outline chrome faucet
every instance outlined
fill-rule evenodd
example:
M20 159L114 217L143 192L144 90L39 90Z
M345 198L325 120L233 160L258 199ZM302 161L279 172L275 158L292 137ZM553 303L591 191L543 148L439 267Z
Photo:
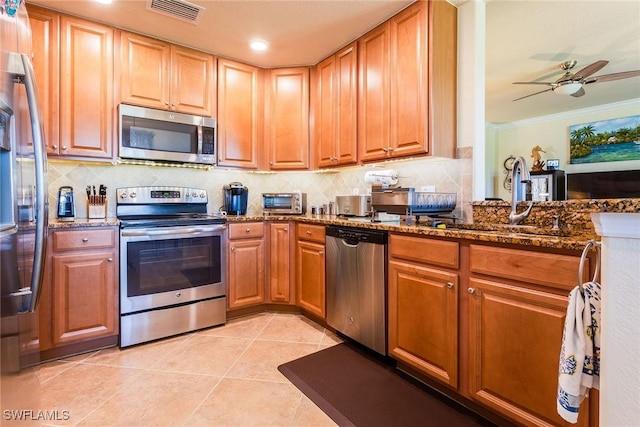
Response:
M530 176L525 160L522 156L519 156L514 160L511 175L512 193L511 210L508 218L510 225L516 225L526 219L530 213L533 206L533 200L531 200L527 210L519 214L517 213L518 191L521 183L531 183ZM515 183L518 176L518 172L520 172L520 182Z

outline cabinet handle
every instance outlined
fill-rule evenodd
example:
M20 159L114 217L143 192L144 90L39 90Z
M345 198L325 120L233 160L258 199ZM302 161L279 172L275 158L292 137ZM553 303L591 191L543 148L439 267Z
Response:
M53 144L52 147L52 149L56 150L58 149L58 145L57 144Z
M231 247L230 251L231 250L233 253L235 251L235 247Z
M251 229L250 228L246 228L245 232L246 230L246 233L250 233Z
M468 287L468 291L470 294L474 294L475 292L475 288L470 287L469 289Z
M288 232L288 228L286 227L282 230L284 230L284 232Z
M113 262L113 258L108 258L107 261L108 262L110 263Z
M451 282L447 282L447 288L452 289L454 286L455 285Z
M325 253L322 251L318 251L318 255L322 255Z
M82 240L82 242L86 243L86 241L87 243L89 239L87 237L83 237Z
M311 235L313 233L309 230L307 230L306 233L307 235Z
M388 146L387 151L391 152L394 151L394 148L392 147L389 147Z
M386 153L390 150L389 149L388 147L386 148L382 148L382 151Z
M65 145L63 145L62 148L62 150L67 150L68 147Z
M167 106L169 106L169 102L165 101L164 104Z

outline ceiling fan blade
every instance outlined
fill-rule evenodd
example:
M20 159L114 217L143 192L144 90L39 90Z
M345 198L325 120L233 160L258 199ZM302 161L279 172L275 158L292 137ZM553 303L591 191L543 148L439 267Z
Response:
M526 84L543 85L552 85L556 83L554 82L514 82L511 84Z
M640 70L636 70L634 71L628 71L624 72L614 73L598 76L588 79L584 83L603 82L610 81L628 78L633 77L640 76Z
M551 88L547 89L546 89L542 91L541 91L531 94L515 99L512 101L516 101L533 96L539 94L550 91L553 89Z
M570 78L573 80L580 80L593 74L601 69L609 63L609 61L603 60L599 60L576 72Z
M580 97L584 95L585 95L586 91L585 93L584 87L581 87L579 90L572 94L570 95L573 97Z

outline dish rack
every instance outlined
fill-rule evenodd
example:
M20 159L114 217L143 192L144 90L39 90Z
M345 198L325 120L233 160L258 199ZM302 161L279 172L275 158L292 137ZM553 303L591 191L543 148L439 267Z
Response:
M371 205L375 211L399 214L418 217L427 215L432 216L449 214L455 209L457 196L455 193L416 192L414 188L409 187L403 188L400 187L391 189L373 188L371 193L372 197Z

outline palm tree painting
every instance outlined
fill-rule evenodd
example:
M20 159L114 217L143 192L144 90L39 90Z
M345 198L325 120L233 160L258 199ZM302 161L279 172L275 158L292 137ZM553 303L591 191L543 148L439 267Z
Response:
M640 160L640 115L632 116L569 126L570 152L570 164L578 164L629 160Z

